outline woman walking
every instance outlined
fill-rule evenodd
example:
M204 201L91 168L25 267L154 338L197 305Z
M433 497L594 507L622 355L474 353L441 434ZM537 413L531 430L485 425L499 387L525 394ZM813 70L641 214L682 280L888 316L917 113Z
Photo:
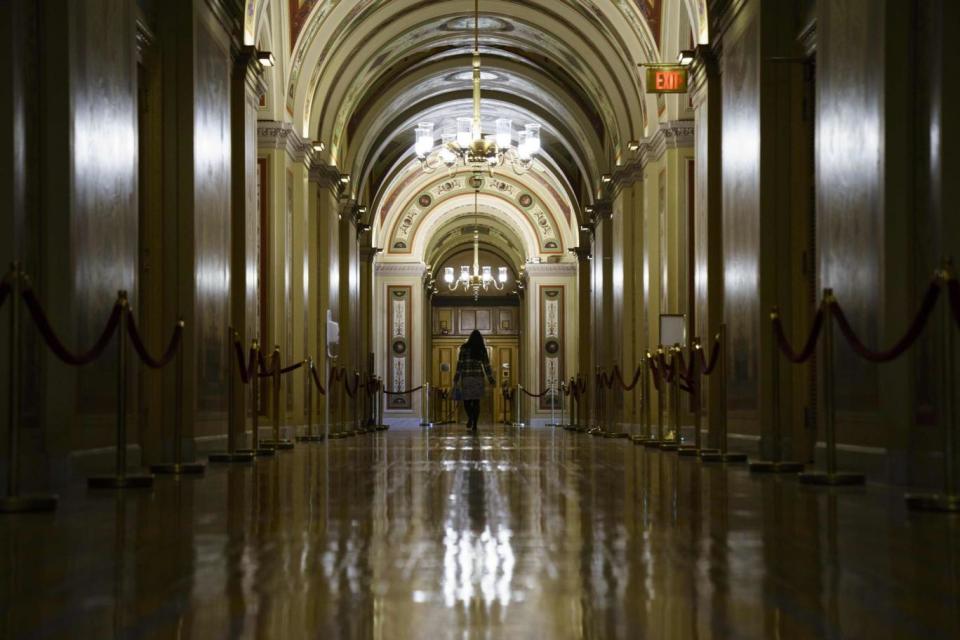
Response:
M454 384L460 384L461 396L468 418L467 429L476 429L480 412L480 401L485 391L485 378L492 386L496 384L491 369L489 359L482 334L478 330L474 330L470 335L468 340L460 348L456 372L454 378Z

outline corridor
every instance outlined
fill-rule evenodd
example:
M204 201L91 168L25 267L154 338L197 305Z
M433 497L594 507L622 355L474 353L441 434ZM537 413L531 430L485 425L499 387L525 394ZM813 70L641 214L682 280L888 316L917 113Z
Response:
M272 458L241 466L210 466L205 477L158 478L154 490L102 494L75 485L65 491L56 513L6 516L0 537L0 637L61 638L554 638L948 638L960 635L959 521L936 514L907 512L900 492L878 485L826 491L801 487L793 477L751 476L743 466L711 466L618 439L595 438L558 429L486 427L477 436L465 435L461 424L431 429L407 429L301 446Z

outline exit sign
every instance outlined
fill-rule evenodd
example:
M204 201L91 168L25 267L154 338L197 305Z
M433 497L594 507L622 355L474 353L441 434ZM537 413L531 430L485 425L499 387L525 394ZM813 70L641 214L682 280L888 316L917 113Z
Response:
M675 66L658 66L646 68L646 92L658 94L686 93L688 89L688 70L686 66L677 65Z

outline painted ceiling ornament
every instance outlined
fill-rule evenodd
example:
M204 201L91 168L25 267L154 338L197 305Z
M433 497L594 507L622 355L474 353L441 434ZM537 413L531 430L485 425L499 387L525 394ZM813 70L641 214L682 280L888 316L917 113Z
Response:
M443 166L451 170L457 165L472 167L478 171L489 170L509 163L516 174L523 174L532 166L534 157L540 151L540 123L527 123L518 136L518 144L514 148L512 119L506 118L496 119L494 135L483 136L481 116L481 65L479 49L479 0L475 0L474 23L474 47L472 61L473 117L458 117L456 133L441 133L441 146L435 147L434 122L420 122L415 129L415 153L420 161L422 170L429 173Z

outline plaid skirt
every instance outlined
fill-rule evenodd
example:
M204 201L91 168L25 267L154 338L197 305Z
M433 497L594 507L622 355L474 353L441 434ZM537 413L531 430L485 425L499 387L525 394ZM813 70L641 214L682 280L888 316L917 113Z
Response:
M463 400L477 400L482 399L485 393L485 380L483 376L464 375L461 379L460 383L462 392L461 396Z

